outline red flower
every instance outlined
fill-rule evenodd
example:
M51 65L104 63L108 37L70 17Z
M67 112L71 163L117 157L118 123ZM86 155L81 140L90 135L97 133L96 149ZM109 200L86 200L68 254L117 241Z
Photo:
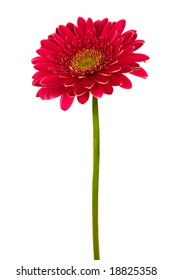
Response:
M107 18L93 22L91 18L86 21L80 16L77 21L77 26L70 22L65 26L61 25L56 29L56 33L49 35L47 40L41 40L41 46L36 52L40 55L32 60L35 69L39 71L33 75L33 85L41 87L38 91L36 96L45 99L51 99L61 96L60 105L62 110L67 110L72 104L76 95L78 102L83 104L88 101L90 93L99 99L104 94L112 94L113 90L113 86L119 86L129 90L132 86L131 81L123 74L126 73L132 74L146 79L147 75L145 70L141 68L138 62L146 61L149 57L144 54L134 52L144 44L144 40L136 40L137 34L135 30L130 30L122 33L125 27L125 20L121 20L117 22L109 22Z

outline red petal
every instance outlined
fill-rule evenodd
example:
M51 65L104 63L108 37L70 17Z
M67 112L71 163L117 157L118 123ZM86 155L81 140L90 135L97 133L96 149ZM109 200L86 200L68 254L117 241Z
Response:
M61 109L65 111L69 109L71 106L74 100L74 97L69 96L68 93L66 93L62 95L60 99L60 105Z
M114 53L119 53L122 47L123 38L122 37L118 37L120 38L116 38L118 39L116 40L112 43L112 45L114 48Z
M122 74L114 74L116 75L111 75L110 78L110 82L112 86L117 86L121 85L122 81L121 79L122 75L121 77Z
M34 68L37 70L46 71L50 70L53 71L57 71L58 69L56 64L54 63L49 63L51 62L47 63L38 63L34 65Z
M104 19L98 23L97 27L96 28L96 32L98 36L100 36L105 26L108 22L108 18L106 18Z
M32 83L33 86L41 86L40 82L41 78L37 78L39 79L34 79Z
M94 27L97 28L98 28L98 26L100 22L100 20L96 20L94 23Z
M137 37L137 32L135 31L131 36L127 42L125 43L124 44L124 45L133 44L135 41Z
M125 47L123 51L123 55L126 55L132 53L135 49L135 47L133 46L128 46L126 47Z
M74 90L74 94L77 95L82 95L87 92L89 91L84 87L83 82L84 81L80 81L76 86Z
M132 68L136 68L137 71L140 67L141 66L137 63L135 62L131 62L127 64L129 65L128 66L132 67ZM134 69L134 70L135 70L136 69Z
M127 64L129 62L139 62L148 60L149 58L147 55L138 53L131 53L133 54L126 55L118 58L118 62L120 63L125 62Z
M83 81L83 86L88 89L90 89L94 86L95 82L94 78L92 77L94 76L89 76L91 77L86 77Z
M94 35L95 33L95 31L93 22L91 18L88 18L87 22L86 23L86 31L90 30L88 31L91 31Z
M59 31L63 38L66 38L67 37L71 39L71 41L74 37L74 35L68 27L61 25L59 27Z
M65 73L61 72L63 73L59 73L59 78L71 78L71 74Z
M38 90L40 91L38 91L36 96L41 98L42 99L50 99L55 98L64 94L68 93L66 89L62 86L57 87L53 88L49 87L43 87Z
M50 50L56 53L60 51L60 48L55 44L49 40L42 40L41 42L41 46L46 49Z
M48 63L53 62L49 59L44 57L36 57L31 60L32 64L36 64L41 62L42 63Z
M123 54L127 54L135 51L141 47L144 43L144 41L142 40L135 40L137 41L133 41L124 45L123 48L124 49Z
M62 84L62 80L59 78L59 74L50 74L52 75L48 75L41 80L41 84L44 86L48 86L56 84Z
M96 83L95 84L90 91L91 91L92 95L98 98L101 98L103 94L104 90L104 86Z
M76 85L78 81L77 78L73 78L72 76L72 78L64 80L62 82L65 87L70 87Z
M74 91L74 87L70 87L68 91L68 95L74 97L75 97Z
M123 19L119 21L115 24L110 33L109 36L110 43L111 43L118 38L123 31L125 27L126 23L127 22Z
M78 96L77 97L78 102L82 104L83 104L87 102L89 98L89 92L86 92L85 94Z
M113 75L110 77L110 81L113 86L121 86L122 88L129 89L132 87L132 83L131 82L125 75L121 74L116 74L118 75Z
M74 33L74 29L75 25L72 23L70 22L65 25L73 32L71 33Z
M138 40L134 42L133 45L135 47L135 51L141 47L141 46L146 42L142 40Z
M32 78L33 78L33 80L32 84L35 86L41 86L40 82L41 80L42 79L48 75L49 75L49 72L39 71L35 73Z
M42 98L40 99L46 100L51 99L50 95L51 89L49 88L45 88L43 87L38 90L40 91L38 91L36 96Z
M94 74L94 78L97 83L102 84L107 84L109 81L109 76L106 76L99 73L98 72L95 76Z
M34 74L32 77L33 79L36 78L42 77L42 75L40 76L41 73L44 73L44 72L38 71L35 73ZM46 72L45 73L49 73L50 72Z
M64 46L64 41L61 36L57 35L59 34L54 33L53 36L54 39L59 46L63 48Z
M128 73L134 70L133 69L131 66L127 65L121 65L121 73Z
M101 36L103 37L109 34L109 33L111 29L111 24L112 26L111 22L107 22L107 23L104 27L103 32L102 30Z
M62 95L62 93L58 90L60 89L55 88L53 89L52 89L50 93L50 97L51 99L56 98Z
M139 77L144 78L144 79L148 77L148 75L146 71L142 68L139 69L129 73Z
M40 56L49 58L55 61L57 61L57 53L53 52L54 51L48 50L46 49L41 47L41 48L36 51Z
M111 74L106 72L108 72L107 69L108 71L107 67L105 70L104 68L98 72L100 74L104 76L108 76L107 77L111 76Z
M120 86L121 87L126 89L130 89L132 87L132 83L131 82L126 76L122 74L121 79L122 82Z
M77 21L78 29L80 35L83 36L86 34L86 21L81 17L79 17Z
M115 65L109 66L105 69L101 70L104 72L110 74L119 72L121 69L122 68L118 65L114 64Z
M105 85L104 86L104 92L105 94L109 94L109 95L113 93L113 88L109 83Z
M123 42L123 44L128 43L130 40L131 42L131 39L135 40L132 38L136 38L137 36L136 30L130 30L125 32L122 34Z

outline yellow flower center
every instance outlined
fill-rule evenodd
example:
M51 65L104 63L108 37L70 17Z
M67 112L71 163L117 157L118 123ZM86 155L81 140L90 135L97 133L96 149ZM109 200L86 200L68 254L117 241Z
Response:
M100 51L93 49L83 49L82 51L78 51L76 55L71 59L70 64L70 66L74 69L72 70L82 71L89 70L93 70L101 63L104 56Z

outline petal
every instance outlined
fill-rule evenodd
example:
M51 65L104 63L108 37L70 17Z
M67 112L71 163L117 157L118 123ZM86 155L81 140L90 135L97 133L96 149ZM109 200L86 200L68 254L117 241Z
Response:
M94 76L88 76L90 77L86 77L83 81L83 85L86 89L90 89L94 86L95 82L94 78L92 77Z
M114 86L121 86L122 88L129 89L132 87L132 83L131 82L125 75L121 74L116 74L118 75L112 75L110 78L110 83Z
M62 37L64 38L68 37L69 38L72 40L74 37L74 35L68 27L61 25L59 27L59 31Z
M111 66L109 66L105 69L101 70L104 72L110 74L119 72L121 69L121 67L119 65L115 64Z
M104 19L97 24L96 31L97 35L100 36L105 26L108 22L108 18L106 18Z
M126 76L122 74L121 79L122 82L120 86L121 87L125 89L130 89L132 87L132 83L131 82Z
M75 25L72 23L70 22L65 25L70 29L73 34L76 34L74 33L74 29Z
M36 96L41 98L42 99L50 99L55 98L64 94L68 93L67 89L64 86L60 85L56 85L58 86L51 88L53 87L41 87L37 93L37 95Z
M73 90L73 88L72 87L67 89L67 88L62 85L57 87L56 87L58 91L60 94L61 95L63 95L67 93L69 96L70 94Z
M57 65L54 63L48 62L50 63L38 63L34 65L34 68L37 70L46 71L50 70L53 71L57 71L58 69Z
M49 63L52 61L50 59L43 57L36 57L31 60L32 64L36 64L41 62L42 63Z
M134 62L131 62L127 64L129 65L128 66L132 67L134 71L135 70L137 70L141 67L140 66L138 63Z
M146 71L142 68L138 69L134 71L133 71L129 73L139 77L144 78L144 79L148 77L148 75Z
M59 76L59 78L64 78L62 79L71 78L71 74L62 72L57 73Z
M94 27L97 29L100 22L100 20L96 20L95 22L94 20Z
M32 85L35 86L41 86L40 82L41 78L37 78L39 79L35 79L32 81Z
M148 60L149 58L147 55L138 53L133 53L131 54L119 57L118 60L119 63L126 62L124 63L133 62L139 62Z
M74 94L77 95L82 95L87 92L88 92L88 89L85 88L83 84L83 81L80 81L76 86L74 90Z
M43 87L39 89L36 95L36 96L42 98L40 99L46 100L51 99L50 95L51 89L49 88Z
M107 94L111 95L113 92L113 88L109 83L105 85L104 86L104 93Z
M123 19L119 21L114 25L114 26L111 31L109 35L109 38L108 38L110 42L111 43L118 38L123 31L125 27L126 23L127 22Z
M66 79L62 81L63 85L66 87L70 87L76 85L78 81L78 79L74 77L68 79Z
M128 73L133 71L133 68L131 66L124 64L125 65L121 65L121 73Z
M59 35L55 33L54 32L53 37L55 41L59 46L63 48L65 43L61 36L59 36Z
M104 27L102 32L101 35L103 37L109 34L109 31L110 33L112 23L111 22L107 22L107 23Z
M42 48L40 48L36 51L37 53L38 54L43 57L46 57L51 59L55 61L57 61L57 53L53 52L54 51L48 50L47 49L40 47Z
M89 92L86 92L85 94L78 96L77 97L78 102L82 104L83 104L87 102L89 98Z
M134 47L134 51L135 51L141 47L145 42L146 41L141 40L137 40L135 41L128 44L130 44ZM127 46L127 45L126 44L126 46Z
M66 93L62 95L60 99L60 105L61 109L65 111L69 109L71 106L74 100L74 97L68 95L68 93Z
M40 78L43 77L41 78L45 77L45 76L50 74L50 72L48 71L38 71L35 73L34 74L32 77L33 79L38 78Z
M95 85L91 88L90 93L91 91L92 95L98 98L101 98L103 95L104 90L104 86L97 83L95 83Z
M132 39L137 37L137 33L136 30L131 30L124 32L122 35L123 40L123 44L128 43L129 43L129 41L133 40L135 39Z
M112 45L114 49L114 53L119 53L122 48L123 40L122 36L121 38L120 36L118 39L117 37L117 41L116 39L112 44Z
M91 18L88 18L87 22L86 23L86 31L91 31L94 35L95 33L95 31L93 22Z
M119 73L118 75L114 74L116 75L111 75L110 80L110 82L112 86L118 86L122 83L121 79L121 75Z
M132 44L134 41L135 43L135 41L137 37L137 33L135 30L134 34L133 32L131 36L129 39L126 43L123 44L125 45Z
M62 80L59 78L59 74L51 74L46 76L41 80L41 84L44 86L48 86L56 84L62 84Z
M80 35L83 36L86 34L86 21L81 17L79 17L77 21L78 29Z
M126 46L123 50L123 55L126 55L132 53L135 49L135 47L133 46Z
M46 49L50 50L56 53L60 51L60 48L55 44L49 40L41 40L41 46Z
M97 83L102 84L107 84L109 81L109 76L106 76L99 73L98 72L95 76L94 74L94 79Z
M75 97L74 91L74 87L70 87L68 91L68 95L74 97Z
M111 76L110 72L109 74L107 70L109 69L108 68L104 69L104 68L98 72L100 74L104 76L108 76L107 77Z
M45 77L51 73L47 71L39 71L37 72L32 76L33 80L32 85L37 86L41 86L40 81Z
M133 41L129 43L124 45L123 47L124 51L123 49L123 54L126 54L131 53L135 51L141 47L144 43L146 41L140 40L135 40L137 41Z
M51 90L50 93L50 97L51 99L56 98L62 95L62 93L58 90L60 89L55 88Z

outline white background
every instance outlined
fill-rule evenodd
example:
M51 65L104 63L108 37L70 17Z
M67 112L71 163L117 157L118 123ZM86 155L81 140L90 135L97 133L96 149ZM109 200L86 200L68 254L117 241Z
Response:
M0 13L1 38L0 49L1 92L0 107L0 160L1 164L0 189L0 255L2 256L0 273L2 279L30 279L22 276L15 276L15 270L22 265L29 269L35 266L48 268L56 266L65 267L72 265L87 267L99 267L107 269L112 266L158 266L158 276L132 277L136 279L171 279L173 250L173 193L173 132L172 51L172 26L173 26L171 1L140 1L134 0L118 1L69 1L48 0L22 1L17 0L1 2ZM101 145L100 189L100 234L101 262L92 262L91 205L92 141L91 99L83 106L76 101L67 112L60 111L59 100L43 101L35 96L37 88L31 86L31 77L35 71L30 61L36 55L35 51L39 48L41 39L46 38L60 24L65 24L70 21L75 23L78 16L91 17L95 20L107 17L113 22L123 18L127 21L126 30L137 29L139 39L144 39L146 42L139 52L149 55L151 59L143 66L149 72L148 80L132 77L133 87L130 91L116 87L112 96L105 96L99 101L100 111ZM99 278L111 279L115 277L108 274ZM116 279L127 279L123 276Z

